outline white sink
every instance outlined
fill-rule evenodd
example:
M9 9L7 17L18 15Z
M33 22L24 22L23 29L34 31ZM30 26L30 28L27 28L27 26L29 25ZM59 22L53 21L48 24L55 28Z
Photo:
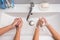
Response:
M59 29L60 31L60 14L58 13L53 13L55 12L51 13L53 12L49 13L34 13L31 17L31 19L32 17L35 23L35 25L34 26L30 26L26 20L27 14L21 13L1 13L0 16L0 28L1 28L12 23L14 19L14 18L19 17L21 17L22 18L24 23L23 24L22 30L21 33L21 40L29 40L27 39L32 40L35 28L36 23L38 19L38 18L43 16L46 17L46 18L48 21L53 27L54 29L55 27L55 30L59 33L60 33ZM15 33L16 30L14 29L10 31L1 36L0 35L0 40L13 40ZM51 36L48 35L51 35L49 31L47 29L46 27L46 29L39 31L42 33L40 34L44 36L40 36L42 37L39 39L44 40L46 39L47 40L49 39L50 40L52 40Z

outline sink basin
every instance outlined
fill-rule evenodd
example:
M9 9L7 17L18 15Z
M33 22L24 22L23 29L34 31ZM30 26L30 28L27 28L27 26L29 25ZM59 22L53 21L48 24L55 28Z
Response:
M32 40L35 28L37 20L40 18L38 17L42 17L42 16L46 18L48 21L58 33L60 33L59 29L60 31L60 21L59 16L60 18L60 13L59 12L55 13L57 12L54 13L54 12L49 13L51 12L47 13L49 12L45 13L33 13L33 16L32 14L31 19L32 17L35 23L35 25L34 26L30 26L26 20L27 14L28 13L24 14L26 13L1 13L0 16L0 28L1 28L7 25L11 24L16 17L21 17L23 20L23 25L21 33L21 40L29 40L27 39ZM41 38L39 39L44 40L46 40L44 39L49 40L47 39L53 40L50 33L47 28L43 27L46 29L41 28L43 29L39 31L41 32L40 35L41 33ZM0 40L13 40L15 33L15 31L17 30L13 29L3 35L1 37L0 35Z

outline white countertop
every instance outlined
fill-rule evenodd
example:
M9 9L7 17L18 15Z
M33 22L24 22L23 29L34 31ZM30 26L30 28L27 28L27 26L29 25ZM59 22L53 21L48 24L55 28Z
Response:
M28 13L29 11L29 6L31 5L27 4L15 4L15 7L13 8L1 9L0 10L2 12L8 12L21 13ZM43 9L43 10L39 8L38 4L35 4L35 7L34 7L32 12L34 13L47 12L60 12L60 4L49 4L49 8L47 9Z

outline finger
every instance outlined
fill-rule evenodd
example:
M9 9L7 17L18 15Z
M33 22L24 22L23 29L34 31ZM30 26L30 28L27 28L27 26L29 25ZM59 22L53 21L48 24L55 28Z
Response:
M20 21L22 21L22 18L19 18Z
M24 24L23 23L23 21L21 17L20 19L20 23Z
M18 20L20 18L15 18L15 20Z
M45 22L46 23L47 22L46 18L43 18L43 19Z

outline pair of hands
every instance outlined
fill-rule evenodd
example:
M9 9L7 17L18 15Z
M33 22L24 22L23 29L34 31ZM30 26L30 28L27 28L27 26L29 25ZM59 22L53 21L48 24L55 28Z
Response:
M12 24L13 27L17 27L15 28L18 29L22 27L23 23L22 18L16 18ZM36 26L39 27L39 26L42 27L44 23L45 27L48 23L47 20L43 17L44 18L40 18L37 23Z
M21 18L16 18L15 20L14 18L14 22L10 25L12 25L12 27L16 27L16 29L20 29L22 27L23 23L23 22Z
M38 28L40 26L41 28L44 24L44 26L48 25L48 24L47 20L43 17L39 19L36 25Z

